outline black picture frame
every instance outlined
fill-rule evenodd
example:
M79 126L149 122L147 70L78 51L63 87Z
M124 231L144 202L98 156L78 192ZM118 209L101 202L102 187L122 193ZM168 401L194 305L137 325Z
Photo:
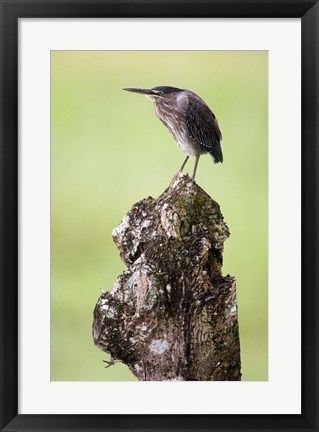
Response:
M130 0L97 1L83 0L43 0L39 1L23 0L0 0L1 22L1 187L1 248L0 252L1 278L1 382L0 423L1 431L148 431L285 431L319 431L318 356L318 323L318 221L318 139L319 99L318 95L319 65L319 9L318 0L203 0L198 1L176 0L172 1ZM301 18L302 28L302 324L302 415L18 415L18 187L18 18L63 18L103 17L158 17L168 17L193 18L197 17L246 18Z

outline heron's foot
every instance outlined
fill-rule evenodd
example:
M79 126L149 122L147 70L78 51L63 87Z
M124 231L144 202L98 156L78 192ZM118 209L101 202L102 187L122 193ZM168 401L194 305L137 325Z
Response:
M120 361L122 360L115 359L114 360L112 356L110 356L110 360L109 361L105 360L103 360L104 364L105 362L106 364L105 368L109 368L109 367L114 365L114 364L122 362Z
M169 188L169 189L174 188L174 187L179 181L181 179L184 177L186 178L186 181L182 185L186 184L189 180L188 175L179 170L173 177L170 183Z
M170 183L169 188L171 188L173 184L177 181L180 176L183 175L182 171L179 170L179 171L175 173Z
M173 178L169 186L169 189L174 189L176 193L177 192L181 189L185 187L188 183L194 184L194 182L192 178L190 178L188 174L184 173L177 172Z

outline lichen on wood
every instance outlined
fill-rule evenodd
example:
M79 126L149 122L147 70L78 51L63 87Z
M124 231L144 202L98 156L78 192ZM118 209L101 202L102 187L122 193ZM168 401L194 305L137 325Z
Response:
M180 381L241 380L240 354L235 277L222 275L224 241L229 237L229 231L218 204L185 174L179 174L173 180L169 188L157 199L149 197L135 204L112 234L126 268L116 280L110 292L103 293L99 298L94 310L93 333L94 343L101 349L110 354L112 359L123 361L139 380L175 380Z

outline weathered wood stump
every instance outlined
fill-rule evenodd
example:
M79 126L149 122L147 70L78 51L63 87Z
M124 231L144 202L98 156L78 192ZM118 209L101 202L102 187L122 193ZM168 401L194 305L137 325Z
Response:
M94 342L99 348L110 354L111 358L124 362L139 380L194 380L240 380L240 349L237 312L235 278L228 275L224 277L221 272L222 267L224 242L230 235L218 204L213 200L185 174L180 174L173 179L169 188L157 199L149 197L135 204L112 234L121 256L127 267L116 280L111 291L100 296L94 310L93 334Z

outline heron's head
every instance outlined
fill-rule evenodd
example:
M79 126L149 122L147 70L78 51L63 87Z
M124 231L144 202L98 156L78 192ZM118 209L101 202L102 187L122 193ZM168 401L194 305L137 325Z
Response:
M176 95L176 94L181 92L185 90L179 88L167 86L158 86L150 89L140 88L124 88L123 90L132 92L142 94L148 97L153 100L155 100L159 98L166 99L172 97L172 95Z

